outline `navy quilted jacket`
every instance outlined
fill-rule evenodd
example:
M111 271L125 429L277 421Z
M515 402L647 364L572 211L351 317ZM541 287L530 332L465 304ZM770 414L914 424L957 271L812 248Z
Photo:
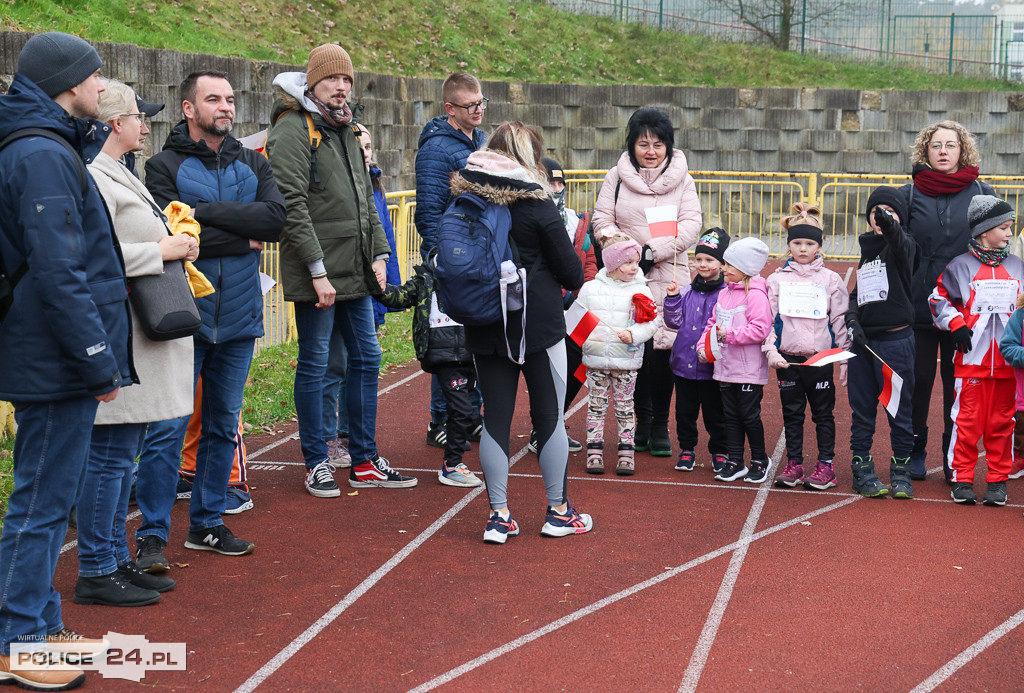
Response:
M437 224L450 200L450 182L451 174L465 167L468 156L484 145L487 136L479 129L475 129L472 139L449 123L446 115L436 117L427 123L420 135L415 163L416 185L416 206L414 222L421 239L421 254L424 260L437 243Z

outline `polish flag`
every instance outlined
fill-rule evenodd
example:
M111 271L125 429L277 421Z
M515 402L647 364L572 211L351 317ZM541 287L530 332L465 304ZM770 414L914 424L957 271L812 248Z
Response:
M883 363L883 389L878 399L883 405L891 417L895 418L897 414L898 410L903 381L902 377L897 374L887 365Z
M576 370L573 376L582 383L586 386L587 380L587 367L581 364Z
M599 323L599 318L578 302L576 302L565 312L566 332L575 343L582 347L587 338L593 331Z
M243 147L254 150L266 156L265 152L265 148L268 136L268 130L265 129L250 135L238 139L239 143L243 145Z
M709 364L714 362L720 359L722 355L721 346L716 336L716 328L711 328L705 336L703 346L706 359Z
M677 235L678 229L677 223L678 219L677 205L665 205L645 209L645 212L651 237L653 238L662 237L673 237Z
M833 348L816 353L806 361L800 364L789 364L791 365L814 366L822 366L849 359L856 355L852 352L839 348Z

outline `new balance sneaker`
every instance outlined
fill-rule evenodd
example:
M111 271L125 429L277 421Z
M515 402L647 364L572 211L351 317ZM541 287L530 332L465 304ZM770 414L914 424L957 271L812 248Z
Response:
M190 499L193 485L193 479L180 474L179 473L177 484L176 495L176 499Z
M226 491L226 504L224 514L233 515L239 514L253 508L254 506L248 486L244 483L239 485L229 485Z
M952 482L951 498L958 504L973 505L976 503L976 496L971 483L963 482Z
M561 537L589 532L593 526L592 518L589 514L579 513L567 502L566 512L556 513L550 506L547 511L546 521L541 530L542 536L555 537Z
M509 515L508 519L503 519L498 511L494 511L489 517L483 537L484 542L494 544L504 544L509 536L518 536L520 531L516 521Z
M320 498L326 498L339 497L341 492L334 479L333 474L337 468L327 460L318 464L313 468L307 471L305 478L305 488L310 495Z
M444 449L447 441L446 424L439 424L429 423L426 441L427 445L439 448Z
M794 488L802 483L804 479L804 469L801 461L796 459L789 459L783 471L775 479L775 486L780 487Z
M162 552L166 546L166 541L155 535L146 535L137 540L137 549L136 563L141 570L151 574L163 573L169 569L169 563Z
M720 453L712 455L712 469L715 474L720 473L728 461L728 455Z
M213 527L196 532L190 532L184 546L190 549L215 552L226 556L239 556L251 554L255 547L253 543L236 537L224 524Z
M832 464L825 461L818 461L814 472L803 481L804 487L819 490L826 490L836 486L836 476Z
M1006 482L992 482L987 485L987 489L983 497L983 505L991 507L1000 507L1005 505L1007 501L1007 497Z
M328 455L329 461L338 468L347 468L351 466L351 457L348 448L348 438L338 438L327 441Z
M688 472L693 471L695 464L695 453L691 450L685 450L680 453L679 459L674 468L677 471Z
M460 464L453 468L449 468L444 464L438 474L438 480L444 485L460 487L476 487L482 485L482 480L477 477L465 464Z
M744 481L750 483L761 483L769 478L772 466L771 460L751 460L747 473L743 478Z
M350 468L349 485L354 488L368 488L372 487L393 488L410 488L417 485L418 479L414 477L405 476L392 469L387 459L377 456L374 460L370 460Z
M741 461L734 461L727 458L724 463L720 471L715 475L714 479L719 481L730 482L744 477L748 473L746 468Z

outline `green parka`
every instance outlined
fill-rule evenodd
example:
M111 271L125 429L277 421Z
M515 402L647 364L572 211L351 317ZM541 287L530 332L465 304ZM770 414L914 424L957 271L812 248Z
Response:
M391 251L375 207L370 180L354 128L346 127L335 129L325 124L317 112L310 115L322 138L317 148L315 172L309 132L302 106L294 96L279 90L279 98L274 104L266 150L277 183L286 200L287 219L280 238L280 273L285 300L317 302L318 298L313 286L309 265L323 258L327 275L337 293L336 300L350 300L382 294L372 269L373 260L389 256Z

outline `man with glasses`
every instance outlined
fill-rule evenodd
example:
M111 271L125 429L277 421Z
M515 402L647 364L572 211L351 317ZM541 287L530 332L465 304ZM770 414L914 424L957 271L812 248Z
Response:
M437 243L437 224L450 200L449 180L452 173L463 168L469 155L484 145L486 137L480 126L489 101L482 94L479 79L465 72L458 72L450 75L443 83L442 94L446 114L434 118L428 122L421 133L415 165L416 181L416 199L415 224L421 239L421 254L425 263ZM436 376L431 377L431 419L428 429L427 444L444 449L447 437L445 426L447 415L442 388ZM477 421L469 432L469 440L479 440L481 427L478 414ZM479 414L480 396L477 389L472 398L475 411Z

